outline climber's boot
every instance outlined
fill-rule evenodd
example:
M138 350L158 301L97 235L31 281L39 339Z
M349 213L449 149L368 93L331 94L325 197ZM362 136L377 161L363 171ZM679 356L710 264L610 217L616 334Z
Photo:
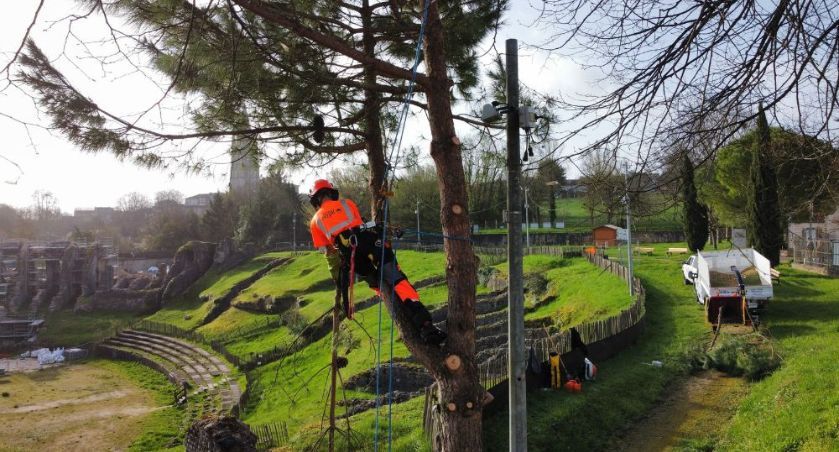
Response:
M421 326L420 331L420 336L424 343L430 345L441 346L445 341L447 337L446 333L441 330L434 325L431 321L427 321Z

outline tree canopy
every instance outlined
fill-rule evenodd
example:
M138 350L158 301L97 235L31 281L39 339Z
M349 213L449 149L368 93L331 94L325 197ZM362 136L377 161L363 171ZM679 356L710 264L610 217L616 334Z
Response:
M773 161L778 177L778 196L783 220L793 222L809 221L811 201L816 215L822 216L833 212L839 199L839 184L834 177L839 169L839 152L828 142L773 126L770 130L771 144L766 156ZM749 168L752 161L752 153L757 140L757 129L752 129L717 152L715 160L698 171L697 183L701 199L710 206L723 225L731 226L744 226L746 221L746 205L750 189Z

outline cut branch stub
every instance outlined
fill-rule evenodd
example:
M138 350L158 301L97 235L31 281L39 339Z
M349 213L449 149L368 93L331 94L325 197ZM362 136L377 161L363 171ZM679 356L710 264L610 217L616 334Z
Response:
M463 209L461 205L456 203L454 204L452 204L451 209L454 214L459 215L463 213Z
M462 365L462 359L457 355L453 354L448 356L445 360L445 364L448 369L453 372L459 370Z
M457 407L455 403L454 402L450 402L446 405L448 410L448 411L452 412L456 411Z

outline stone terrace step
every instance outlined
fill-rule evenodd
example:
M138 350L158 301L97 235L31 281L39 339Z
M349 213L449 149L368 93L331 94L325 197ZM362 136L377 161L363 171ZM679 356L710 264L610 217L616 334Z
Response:
M214 370L213 367L221 374L230 374L228 366L215 355L200 347L178 339L167 336L135 330L128 330L121 333L123 334L145 339L159 343L167 343L174 347L189 351L190 354L195 355L212 364L212 366L208 366L209 369Z
M200 386L212 383L212 378L206 379L205 376L208 372L204 366L193 362L190 356L183 353L175 349L167 348L163 346L149 342L145 342L125 336L117 336L119 337L109 339L108 342L116 345L141 350L162 357L187 373L192 381L194 386Z
M181 386L184 381L188 383L193 379L181 369L177 367L169 361L156 359L159 364L164 367L169 376L170 381L172 380L176 380L176 385ZM134 355L160 358L159 356L150 354L133 348L127 348L120 345L112 344L106 341L107 342L97 345L98 348L108 351L115 350L126 352Z
M231 372L228 366L215 355L202 348L181 340L167 336L133 330L124 331L120 336L129 337L136 341L144 341L148 343L153 343L161 347L167 347L178 350L183 354L187 354L195 365L203 367L205 371L203 378L212 389L220 394L222 401L222 410L229 411L238 404L241 392L237 382L230 377ZM213 377L222 376L223 384L218 385L214 382Z

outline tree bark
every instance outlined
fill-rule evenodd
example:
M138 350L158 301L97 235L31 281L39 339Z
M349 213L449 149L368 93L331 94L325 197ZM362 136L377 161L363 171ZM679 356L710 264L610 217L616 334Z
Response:
M446 276L448 288L447 348L449 353L459 356L463 362L459 370L452 372L432 373L440 386L440 401L443 405L443 427L441 445L443 451L482 451L481 418L481 403L484 393L479 383L477 364L475 358L475 336L476 316L475 312L477 261L470 240L467 189L459 140L455 132L450 95L451 83L448 77L444 49L444 33L437 2L430 2L424 44L424 55L429 85L426 92L432 141L430 151L436 167L441 204L441 221L443 233L447 238L444 243L446 258ZM455 409L451 411L447 408L453 401Z
M383 192L386 188L386 167L383 138L380 122L380 116L379 93L371 88L365 88L364 93L364 100L363 104L364 112L365 134L368 150L367 154L370 173L368 189L371 197L371 218L380 221L384 218L378 218L381 211L380 207L383 200ZM363 53L373 59L375 56L375 48L376 42L372 30L372 10L369 4L369 0L363 0L361 13L363 33L362 37ZM364 65L363 71L365 85L369 87L375 86L377 79L377 73L374 65L369 63Z

